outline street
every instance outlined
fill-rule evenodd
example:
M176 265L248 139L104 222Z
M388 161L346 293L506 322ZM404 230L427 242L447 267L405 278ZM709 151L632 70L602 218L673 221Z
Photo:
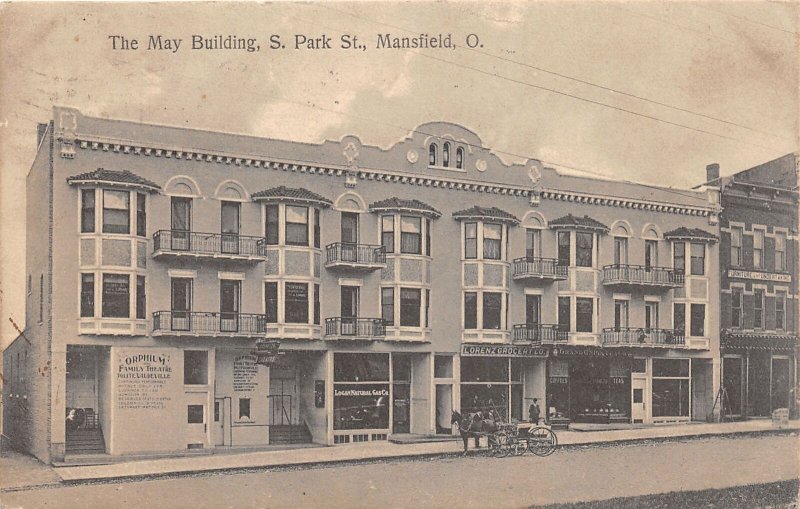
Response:
M380 507L525 507L533 505L608 499L674 491L688 491L796 479L800 474L797 436L790 435L740 438L719 438L636 445L562 449L546 459L529 455L497 459L473 451L469 457L448 457L317 467L306 469L211 474L164 479L62 487L3 493L3 507L93 508L136 507L204 508L285 507L365 508Z

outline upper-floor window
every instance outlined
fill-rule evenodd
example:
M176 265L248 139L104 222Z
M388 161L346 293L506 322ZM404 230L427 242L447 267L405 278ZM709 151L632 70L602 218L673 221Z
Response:
M685 303L673 303L673 328L678 336L684 336L686 330Z
M526 257L528 260L532 260L537 257L541 256L541 231L537 229L530 229L526 229Z
M658 266L658 245L656 240L645 240L645 257L644 262L645 268L649 270L650 268Z
M562 266L569 266L571 263L571 236L569 231L559 231L557 234L557 250L558 264Z
M753 267L758 269L764 268L764 230L753 229Z
M285 304L285 323L309 323L309 294L308 289L309 285L306 283L293 283L285 282L285 294L284 298Z
M137 236L146 236L146 195L142 193L136 193L137 203L136 214Z
M359 232L359 217L357 213L347 212L341 212L341 222L340 226L341 240L342 243L355 244L358 242Z
M492 223L483 223L483 258L486 259L497 260L501 259L502 243L502 224Z
M319 210L303 206L270 204L265 206L265 237L267 245L279 245L280 239L281 218L283 222L283 241L285 245L296 246L310 246L311 234L310 225L313 216L313 247L320 247L321 235Z
M173 233L178 232L187 232L191 231L191 220L192 200L188 198L171 197L171 229Z
M775 232L775 270L780 271L787 271L786 254L787 235L783 232Z
M278 282L265 282L265 317L266 323L278 323Z
M705 304L696 304L692 303L690 307L691 316L690 317L690 335L694 337L701 337L705 336Z
M279 242L279 205L266 205L265 232L266 243L269 245L277 245Z
M126 191L103 190L103 222L102 233L109 233L130 234L130 193Z
M699 243L690 243L691 255L691 275L705 275L705 244Z
M443 145L443 154L442 163L443 167L449 167L450 163L450 146L449 142L445 142Z
M763 289L754 289L753 325L755 329L760 329L764 328L764 300L765 294Z
M456 149L456 168L459 169L463 169L464 157L464 150L461 146Z
M94 317L95 309L95 296L94 298L95 283L94 274L90 273L83 273L81 277L80 304L80 317Z
M403 254L423 254L430 255L431 235L430 236L431 221L418 216L400 215L386 215L381 217L381 243L386 253L395 253L399 243L399 252ZM399 233L399 240L395 239L395 232Z
M381 242L386 253L394 253L394 215L381 216Z
M777 290L775 294L775 314L776 330L786 330L786 297L787 293L781 290Z
M581 267L593 267L593 242L594 236L592 233L582 232L576 232L576 266Z
M741 288L732 288L731 295L731 327L738 328L742 328L742 308L743 292Z
M308 228L309 222L308 207L286 205L285 241L286 245L308 246L309 242L309 236Z
M137 319L146 319L146 285L145 276L137 275L136 278L136 303L135 310Z
M496 330L504 328L503 324L504 316L504 294L497 292L464 292L464 329L492 329ZM481 309L480 313L478 308L480 303Z
M590 298L576 298L576 332L593 332L594 312L594 299Z
M740 227L731 227L731 245L730 262L732 266L740 266L742 263L742 241L743 229Z
M673 264L674 270L683 273L685 272L686 258L686 246L685 242L673 242Z
M627 253L628 249L628 239L624 237L614 237L614 265L627 265L628 259Z
M477 223L465 223L464 227L465 231L465 259L477 259Z
M394 326L394 288L389 287L381 289L381 316L383 321L386 326Z
M437 162L437 154L438 148L436 144L435 143L431 143L429 147L429 165L432 166L436 166Z
M221 233L224 235L238 235L240 231L240 203L228 201L221 201L221 214L220 219Z
M422 222L420 217L410 216L401 216L400 221L401 225L400 252L406 254L422 254L421 238Z
M645 301L645 327L647 330L654 329L659 327L659 303L656 301Z
M103 274L102 301L102 317L125 318L130 317L130 276L126 274Z
M629 300L615 300L615 307L614 324L616 329L625 328L629 326L628 316L629 316Z
M421 289L407 288L400 288L400 326L420 327L421 293Z
M81 232L86 233L90 233L95 231L95 189L83 189L81 192Z

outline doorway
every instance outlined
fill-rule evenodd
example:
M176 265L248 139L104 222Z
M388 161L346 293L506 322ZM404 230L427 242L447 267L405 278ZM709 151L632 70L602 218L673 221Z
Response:
M187 409L186 416L185 433L187 448L204 448L207 443L207 429L208 425L207 412L207 406L208 394L205 392L188 392L186 395L186 401Z
M215 398L214 407L214 420L213 429L214 445L221 446L227 445L226 443L225 436L226 428L229 428L229 412L226 406L226 398Z
M646 404L646 395L647 379L640 377L632 377L631 382L632 391L631 396L631 415L632 423L644 423L647 417Z
M451 418L453 407L453 384L436 384L436 434L452 434Z

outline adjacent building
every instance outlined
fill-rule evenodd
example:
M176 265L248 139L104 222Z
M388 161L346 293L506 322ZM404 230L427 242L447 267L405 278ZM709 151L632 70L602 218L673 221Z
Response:
M355 136L313 144L95 118L68 108L55 108L52 122L39 127L39 148L27 181L27 305L25 332L4 352L5 433L46 462L83 452L122 454L305 441L329 445L387 439L392 434L451 433L451 411L497 410L505 419L526 419L528 405L537 397L551 417L573 422L684 422L710 418L719 386L719 187L696 192L561 174L535 160L507 165L469 129L442 121L422 125L387 149L365 145ZM258 365L253 351L270 339L280 342L277 364Z

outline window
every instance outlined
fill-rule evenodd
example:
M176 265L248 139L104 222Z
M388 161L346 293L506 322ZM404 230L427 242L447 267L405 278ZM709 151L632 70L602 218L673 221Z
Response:
M576 298L576 332L593 332L593 299L589 298Z
M136 276L137 287L136 288L136 319L146 319L146 295L145 276Z
M277 245L279 242L279 209L278 205L266 205L265 232L266 243L269 245Z
M308 207L303 207L286 205L285 245L309 246L308 229Z
M576 266L583 267L592 267L593 233L581 232L576 232Z
M315 283L314 288L314 324L319 325L321 322L321 310L320 289L320 285Z
M320 213L320 209L313 209L314 215L314 248L320 248L321 244L321 232Z
M464 150L462 147L458 147L456 151L456 168L459 169L463 169L464 155Z
M43 322L44 308L44 276L40 274L39 295L39 323Z
M648 330L653 329L657 329L659 326L659 302L645 302L645 328Z
M731 227L731 232L730 236L731 242L731 248L730 261L732 266L738 266L742 265L742 241L743 229L740 227Z
M111 233L130 234L130 193L126 191L117 191L103 190L103 233Z
M502 296L503 294L491 292L483 292L483 320L482 329L501 329Z
M239 398L239 418L240 420L244 419L249 420L251 419L251 398Z
M381 216L381 242L386 253L394 253L394 216Z
M645 240L645 269L649 270L654 267L658 267L658 248L657 241L653 240Z
M191 231L191 199L173 197L171 200L171 234L172 238L171 245L171 249L182 250L188 250L191 246L189 231Z
M502 233L502 224L486 223L483 226L483 258L486 259L497 260L501 259Z
M449 167L450 159L450 145L447 141L443 145L443 158L442 162L444 167Z
M394 288L381 288L381 316L383 321L386 326L394 326Z
M429 147L429 165L432 166L436 166L437 162L437 151L438 149L436 144L435 143L431 143Z
M465 259L477 259L477 223L465 223Z
M558 319L559 329L562 331L571 331L571 310L570 297L558 297Z
M785 330L786 328L785 318L786 314L786 291L776 291L775 296L775 312L776 330Z
M81 232L86 233L90 233L95 231L95 189L86 189L81 191Z
M764 268L764 258L763 254L764 250L764 230L753 229L753 267L759 269Z
M238 202L222 201L221 204L221 217L220 221L222 234L238 235L240 231L240 205Z
M732 288L731 297L731 327L738 328L742 328L742 297L743 293L741 288Z
M284 297L285 307L285 323L309 323L308 283L291 283L287 282L285 285L285 293Z
M401 253L410 254L421 254L421 217L401 216L401 228L400 249Z
M570 232L562 231L557 233L557 247L558 265L563 266L569 266L571 261L570 251L571 249L571 245Z
M700 243L691 243L690 247L691 249L691 275L705 275L705 245Z
M421 289L400 288L400 326L420 327Z
M531 325L536 325L540 323L541 319L541 295L526 295L526 324Z
M685 242L675 242L673 245L673 262L674 270L681 273L685 273Z
M430 295L430 290L426 288L425 293L425 324L424 322L425 327L429 327L430 325L429 319Z
M94 274L81 274L80 317L94 317Z
M764 289L754 289L754 294L753 325L755 329L760 329L764 328Z
M139 236L146 236L146 195L142 193L137 193L137 210L136 208L137 234Z
M529 261L533 261L534 258L540 256L541 250L541 234L540 230L534 229L526 229L526 259Z
M426 256L431 256L431 224L430 219L425 219L425 252Z
M234 332L238 330L238 317L240 310L241 286L241 281L235 280L220 280L220 327L223 332Z
M192 279L188 278L175 278L171 280L171 328L174 330L191 330L192 291Z
M359 287L355 286L340 286L340 305L341 317L346 318L355 318L359 316Z
M359 228L358 213L342 212L341 215L341 242L344 243L356 244L358 241L358 230Z
M629 303L627 300L615 300L615 310L614 321L615 329L627 328L629 325L628 317Z
M187 424L201 424L205 422L204 413L205 405L187 405Z
M775 232L775 271L787 271L786 256L786 247L787 237L786 233L780 232Z
M193 350L184 350L184 385L204 385L208 384L208 352L204 350L197 351Z
M477 293L473 292L466 292L464 295L464 329L477 329Z
M677 336L684 336L686 328L685 325L685 303L674 303L673 308L673 327Z
M705 304L691 304L691 314L690 335L696 337L701 337L705 335Z
M266 323L278 323L278 283L274 282L267 282L265 285L265 314Z
M453 378L453 357L449 355L438 355L438 354L434 356L434 378Z
M128 275L116 274L103 274L103 281L102 310L102 317L130 318L130 279Z
M627 265L627 251L628 239L623 237L614 237L614 265Z

